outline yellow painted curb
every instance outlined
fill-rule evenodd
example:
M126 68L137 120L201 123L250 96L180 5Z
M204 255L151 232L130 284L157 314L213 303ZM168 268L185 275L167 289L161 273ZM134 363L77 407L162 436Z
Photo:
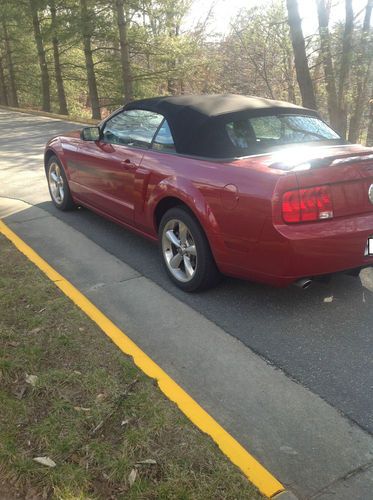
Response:
M53 281L63 292L67 296L98 325L109 338L126 354L132 357L136 365L148 376L157 380L159 387L166 396L177 405L182 412L202 431L210 436L224 453L265 496L271 497L285 490L284 486L274 477L219 424L185 391L125 334L89 300L75 287L54 269L8 227L0 220L0 232L16 246L21 252Z

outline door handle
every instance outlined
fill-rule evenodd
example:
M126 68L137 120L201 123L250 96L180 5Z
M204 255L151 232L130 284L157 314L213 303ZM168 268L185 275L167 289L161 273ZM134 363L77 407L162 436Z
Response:
M121 165L127 169L132 169L136 167L136 166L131 160L127 158L127 159L121 161Z

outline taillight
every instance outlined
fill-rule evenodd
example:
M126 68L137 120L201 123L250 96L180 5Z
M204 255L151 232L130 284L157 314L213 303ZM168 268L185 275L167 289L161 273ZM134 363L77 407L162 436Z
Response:
M282 200L282 214L284 222L291 223L314 221L334 218L333 217L333 205L331 192L329 186L318 186L316 187L289 191L284 193Z

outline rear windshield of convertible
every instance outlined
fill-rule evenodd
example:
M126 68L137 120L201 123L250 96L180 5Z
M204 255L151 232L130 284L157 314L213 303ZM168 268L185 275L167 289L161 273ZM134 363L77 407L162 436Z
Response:
M335 132L325 123L317 117L297 114L280 114L276 115L246 117L241 115L237 120L233 119L225 124L225 131L235 156L240 156L267 152L275 148L285 145L304 143L335 143L341 140L340 136Z

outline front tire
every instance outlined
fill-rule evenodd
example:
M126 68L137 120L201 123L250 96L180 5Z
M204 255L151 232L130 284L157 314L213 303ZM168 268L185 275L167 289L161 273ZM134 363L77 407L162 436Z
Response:
M57 208L63 211L71 210L75 208L76 206L72 198L67 179L65 172L61 163L56 156L52 156L48 161L46 171L48 186L52 201Z
M208 241L204 232L199 223L191 213L186 209L182 207L176 207L167 211L162 218L159 228L159 247L162 260L166 271L171 280L182 290L189 292L210 288L218 283L221 276L216 266Z

